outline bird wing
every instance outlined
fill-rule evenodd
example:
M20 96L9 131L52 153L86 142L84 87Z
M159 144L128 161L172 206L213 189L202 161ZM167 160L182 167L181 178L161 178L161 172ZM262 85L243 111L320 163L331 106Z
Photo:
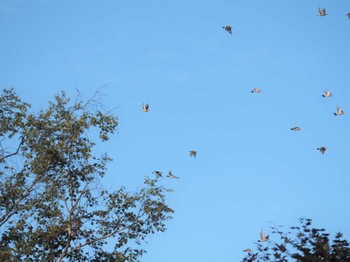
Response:
M265 239L265 235L263 230L261 230L260 235L261 240L264 240Z
M319 9L319 13L321 16L325 15L325 9L320 7Z

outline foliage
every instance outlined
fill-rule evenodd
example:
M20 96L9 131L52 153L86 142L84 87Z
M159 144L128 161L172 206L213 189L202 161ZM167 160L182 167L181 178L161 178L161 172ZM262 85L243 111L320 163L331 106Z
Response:
M100 104L94 97L85 103L77 98L72 105L64 92L56 96L47 109L35 114L29 112L30 104L21 101L13 89L3 89L0 100L0 261L137 261L144 251L139 246L149 234L166 230L165 221L171 218L172 209L165 204L165 194L168 190L158 184L157 179L145 178L144 187L137 192L129 194L123 186L112 193L105 189L99 179L105 175L107 163L111 160L106 153L96 158L93 153L95 142L88 137L93 132L98 132L101 141L107 141L118 125L117 117L99 110ZM107 239L109 247L112 242L115 246L111 252L106 251Z
M317 262L321 261L330 262L343 262L350 261L350 251L349 242L343 238L342 233L337 233L332 241L329 236L329 235L324 228L319 229L312 227L312 220L305 218L300 219L301 226L297 226L291 227L291 232L283 232L280 226L272 227L275 241L270 241L262 243L260 242L255 243L257 248L257 252L251 252L242 260L246 262L261 261L269 261L286 262L290 261L309 262Z

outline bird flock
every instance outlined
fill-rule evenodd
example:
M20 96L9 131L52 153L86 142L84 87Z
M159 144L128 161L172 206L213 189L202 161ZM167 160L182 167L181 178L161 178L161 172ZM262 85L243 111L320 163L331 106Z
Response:
M318 10L318 16L319 16L323 17L327 15L327 12L325 8L321 7L319 7ZM337 111L334 113L332 113L336 116L339 116L344 114L344 112L341 107L337 106ZM233 26L229 25L225 25L227 26L223 26L223 29L232 35L232 32ZM332 97L332 93L328 90L325 90L323 95L322 96L322 97L328 98ZM328 147L322 146L316 149L318 150L323 154L326 152L327 148ZM251 90L251 93L259 93L263 91L259 88L255 88ZM290 128L292 131L300 131L301 129L299 126ZM344 15L346 15L350 20L350 12Z
M318 16L319 16L323 17L327 15L326 9L322 7L318 7ZM150 107L148 103L142 103L142 106L141 111L144 112L148 112L150 111ZM222 27L227 32L232 35L233 26L231 25L227 25ZM335 116L339 116L344 114L344 112L341 107L337 106L337 110L334 114ZM332 97L332 95L331 91L327 90L325 90L323 95L321 97L328 98ZM196 158L197 154L197 150L190 150L189 153L190 157L192 157ZM327 147L323 146L320 147L316 149L321 152L323 154L327 151ZM252 88L251 93L260 93L263 91L259 88ZM152 173L155 174L157 178L162 177L162 172L157 170ZM180 178L174 175L173 175L172 171L169 171L167 177L172 178L178 179ZM301 131L300 127L296 126L296 127L289 128L293 131ZM350 20L350 12L346 14Z
M269 236L265 234L263 230L261 230L260 235L260 240L257 241L260 242L265 242L269 240ZM319 6L318 10L318 14L317 16L323 17L327 15L327 12L325 8ZM345 114L344 113L343 109L339 106L337 106L337 111L333 113L335 117L336 116L340 116ZM228 25L221 27L226 31L232 35L232 31L233 27L234 26ZM332 96L332 92L328 90L324 90L324 95L323 93L322 97L327 98L331 98ZM316 148L323 156L328 148L325 146L319 146L321 147ZM260 93L263 91L259 88L255 88L251 90L251 93L258 94L256 93ZM291 131L301 131L301 127L297 126L290 128ZM249 253L253 252L253 250L249 248L248 249L244 249L243 252ZM350 12L345 14L350 20Z
M269 235L265 235L263 228L260 233L260 240L257 241L261 243L268 241L269 241ZM318 10L318 14L317 16L323 17L327 15L327 12L325 8L319 6ZM233 26L231 25L227 25L222 27L225 31L232 35L233 33ZM335 116L339 116L344 115L344 112L341 107L337 106L337 111L333 113ZM150 108L148 103L142 103L142 106L141 111L144 112L149 112ZM327 98L331 98L333 93L329 90L324 90L324 95L323 93L322 97ZM325 146L321 146L317 148L316 148L322 155L326 153L327 147ZM197 154L197 151L193 149L189 151L189 156L195 158L196 158ZM174 175L172 171L169 171L167 175L168 178L177 179L179 179L179 177ZM250 93L256 94L260 93L263 91L259 88L253 88ZM152 172L157 178L162 177L162 172L158 170L157 170L153 172ZM297 132L303 130L298 126L294 126L296 127L291 127L290 130L293 131ZM253 252L253 250L249 248L243 250L244 252L249 253ZM350 20L350 12L346 14L345 14Z
M144 112L148 112L150 111L148 103L142 103L142 106L141 111ZM156 177L157 178L162 177L162 171L156 170L152 172ZM179 177L174 175L171 170L170 172L169 170L167 177L170 178L175 179L179 179ZM197 150L190 150L189 153L190 157L192 157L196 158L197 154Z

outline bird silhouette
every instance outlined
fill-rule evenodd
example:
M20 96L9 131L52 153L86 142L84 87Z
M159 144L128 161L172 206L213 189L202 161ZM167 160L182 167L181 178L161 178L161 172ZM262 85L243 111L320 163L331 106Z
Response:
M142 107L141 111L144 112L149 112L149 104L145 103L142 103Z
M298 127L289 128L293 131L300 131L302 129L299 127Z
M319 150L323 155L326 151L327 149L328 148L323 146L316 149Z
M192 157L196 158L197 152L196 150L190 150L189 153L190 153L190 157Z
M172 171L169 171L168 175L167 176L167 177L175 179L179 179L179 177L176 177L178 176L173 175Z
M259 242L265 242L269 240L269 236L268 235L266 236L263 230L263 228L260 233L260 238Z
M332 93L328 90L325 90L324 93L325 94L321 96L323 97L332 97Z
M245 252L250 253L254 251L251 249L244 249L243 252Z
M262 90L259 88L255 88L251 90L251 93L260 93Z
M326 9L321 7L319 7L318 12L319 10L319 15L317 16L326 16L327 14L326 13Z
M228 25L223 27L224 29L225 30L232 35L232 30L233 26Z
M151 172L157 176L157 178L162 177L162 173L163 172L159 171L155 170L157 171Z
M333 114L336 116L345 114L344 113L344 112L338 105L337 108L337 112Z

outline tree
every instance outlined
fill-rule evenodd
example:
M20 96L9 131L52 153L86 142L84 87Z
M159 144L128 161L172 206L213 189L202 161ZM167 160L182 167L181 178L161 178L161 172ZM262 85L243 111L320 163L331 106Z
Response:
M246 262L261 261L269 261L286 262L290 261L309 262L317 262L321 261L330 262L345 262L350 261L350 249L349 242L343 238L342 234L338 232L333 240L330 240L330 234L328 234L324 228L320 228L320 229L312 227L312 220L307 218L301 218L300 220L301 226L292 226L290 232L283 232L280 225L272 227L272 234L275 235L276 242L272 240L267 242L256 242L257 252L251 252L242 260Z
M109 113L103 113L99 102L96 96L84 103L78 96L73 104L64 92L55 96L54 102L49 102L49 107L37 113L29 113L30 105L19 98L13 89L3 89L0 99L0 261L138 261L144 251L140 246L147 236L156 232L166 230L165 222L171 218L172 209L165 204L165 196L168 190L159 184L158 179L145 178L144 186L137 192L130 193L123 187L111 192L104 188L100 180L105 175L107 162L111 161L108 155L94 156L93 150L96 142L89 138L98 135L101 141L107 141L117 128L117 118ZM107 241L114 244L113 251L106 251Z

